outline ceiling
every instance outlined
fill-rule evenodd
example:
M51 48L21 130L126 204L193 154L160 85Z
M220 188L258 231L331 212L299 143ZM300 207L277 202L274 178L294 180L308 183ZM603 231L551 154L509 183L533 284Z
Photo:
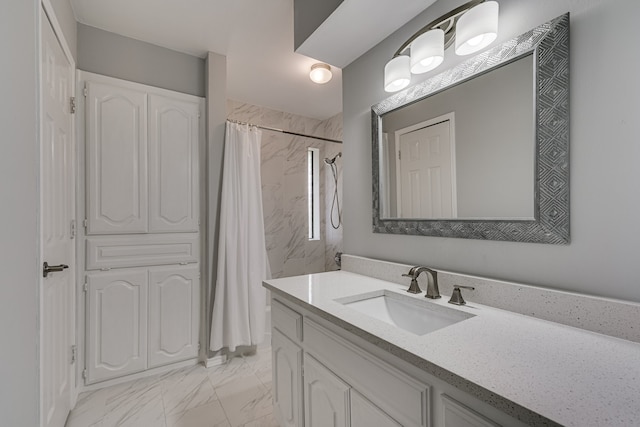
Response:
M78 22L129 37L204 58L208 51L227 56L227 98L323 120L342 111L342 82L341 69L333 67L333 80L321 86L311 82L308 76L309 69L316 60L293 51L293 0L70 0ZM400 4L413 4L410 13L400 13L392 19L387 15L388 28L382 30L378 24L372 29L370 25L357 38L370 40L341 57L341 65L348 64L436 0L376 0L382 3L394 4L398 11ZM344 0L345 5L359 3L361 7L338 8L346 11L357 19L342 19L351 24L343 29L353 32L353 27L364 21L363 16L371 15L371 3L353 0ZM329 42L337 52L346 43L338 43L340 29L333 25Z

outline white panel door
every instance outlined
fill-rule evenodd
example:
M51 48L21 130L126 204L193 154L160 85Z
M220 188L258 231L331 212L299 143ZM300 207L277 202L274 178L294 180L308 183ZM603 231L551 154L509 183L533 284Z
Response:
M400 135L400 148L401 210L401 218L454 218L454 210L455 190L452 178L453 158L450 136L450 121L446 121Z
M148 273L146 269L124 269L87 274L88 289L87 294L87 315L89 323L87 333L87 382L92 383L144 370L147 365L147 291Z
M199 207L199 188L198 161L199 139L199 102L195 101L190 102L157 95L149 95L149 186L150 232L181 232L198 231Z
M185 267L172 266L152 268L149 272L149 312L148 335L148 368L154 367L178 361L197 357L198 353L200 288L199 283L200 276L198 267L189 266Z
M295 344L276 329L272 329L272 367L273 389L273 398L274 414L281 427L297 427L303 424L301 418L302 398L301 394L302 386L302 349Z
M351 417L351 427L403 427L379 408L370 402L358 393L352 390L350 395L351 401L351 409L350 413Z
M43 10L41 23L42 61L41 89L42 129L40 186L42 260L52 266L57 265L62 271L47 274L41 281L41 345L40 349L41 367L41 411L42 425L49 427L63 426L70 410L73 373L71 369L71 346L74 341L74 262L75 252L70 229L75 204L74 187L74 152L70 100L73 77L73 70L58 41Z
M312 357L304 353L304 399L305 427L349 427L349 412L349 385L345 383L338 377Z
M133 89L91 81L87 83L86 116L87 160L86 164L87 194L87 234L140 233L148 231L147 109L147 94Z

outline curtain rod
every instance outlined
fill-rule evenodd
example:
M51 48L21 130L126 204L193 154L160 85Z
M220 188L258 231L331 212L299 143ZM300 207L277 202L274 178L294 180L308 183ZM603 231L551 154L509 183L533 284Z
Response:
M253 124L248 122L244 122L230 119L227 119L228 122L244 125L254 126L260 129L278 132L291 135L298 136L315 139L322 140L330 142L343 144L343 140L339 140L322 137L305 134L283 130L283 129Z

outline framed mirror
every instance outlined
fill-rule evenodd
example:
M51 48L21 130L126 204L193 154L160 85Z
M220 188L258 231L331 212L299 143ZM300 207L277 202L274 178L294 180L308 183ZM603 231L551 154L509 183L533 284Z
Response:
M489 50L442 73L392 96L372 107L373 199L373 232L385 233L560 244L569 243L569 13Z

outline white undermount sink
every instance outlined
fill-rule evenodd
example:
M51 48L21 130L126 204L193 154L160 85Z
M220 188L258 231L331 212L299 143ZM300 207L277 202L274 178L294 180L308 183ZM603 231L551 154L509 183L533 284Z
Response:
M417 335L424 335L467 319L475 315L434 304L428 301L418 299L388 291L378 291L378 292L363 294L336 300L346 306L366 315L380 320Z

